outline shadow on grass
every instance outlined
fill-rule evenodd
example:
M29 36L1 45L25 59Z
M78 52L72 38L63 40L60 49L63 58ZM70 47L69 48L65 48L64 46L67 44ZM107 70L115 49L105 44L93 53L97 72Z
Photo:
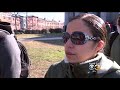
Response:
M47 33L45 34L37 34L36 37L28 38L31 39L44 38L51 38L58 37L62 37L63 34L61 33Z
M64 44L62 39L58 40L34 40L34 41L46 43L56 45L63 46Z

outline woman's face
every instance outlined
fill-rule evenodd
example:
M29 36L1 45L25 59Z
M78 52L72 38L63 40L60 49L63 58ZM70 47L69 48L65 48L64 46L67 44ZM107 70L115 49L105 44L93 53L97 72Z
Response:
M74 63L83 62L89 59L91 59L95 57L97 53L96 46L97 48L97 44L93 41L91 40L90 42L90 40L85 43L86 44L80 45L76 45L72 43L70 39L64 44L65 49L65 53L67 58L69 62ZM68 24L66 32L67 32L71 35L73 32L77 31L85 33L90 36L93 36L89 27L85 25L85 23L81 20L77 19L75 20L74 20Z

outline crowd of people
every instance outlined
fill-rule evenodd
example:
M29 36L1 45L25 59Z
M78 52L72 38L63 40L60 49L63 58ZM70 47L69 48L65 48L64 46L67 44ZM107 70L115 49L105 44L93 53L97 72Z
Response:
M109 22L105 22L103 19L98 16L97 16L93 14L86 13L79 15L72 18L67 25L63 34L62 39L63 37L65 55L64 60L61 60L61 61L51 65L45 74L44 78L120 78L120 46L119 48L120 42L120 16L118 16L118 18L116 22L116 26L111 25ZM27 51L23 44L17 40L17 38L12 30L10 26L10 23L1 21L0 24L0 78L28 78L29 74L29 68L28 68L30 64L29 55L28 57ZM28 60L25 63L24 60Z

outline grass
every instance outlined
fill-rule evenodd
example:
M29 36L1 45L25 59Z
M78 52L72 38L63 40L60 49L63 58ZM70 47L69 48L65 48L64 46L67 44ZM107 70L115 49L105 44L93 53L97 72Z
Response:
M30 70L30 74L29 78L43 78L50 65L56 62L63 60L64 56L64 49L63 45L62 40L51 40L49 41L21 41L25 46L27 48L28 52L31 62ZM20 37L27 37L31 38L32 37L30 36L35 37L39 35L29 35L25 36L24 34L21 34Z

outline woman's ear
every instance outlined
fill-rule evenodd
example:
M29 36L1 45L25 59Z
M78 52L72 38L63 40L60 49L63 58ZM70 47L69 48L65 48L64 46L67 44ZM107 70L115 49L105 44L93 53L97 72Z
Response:
M100 40L97 45L96 50L97 52L102 51L105 45L105 42L102 40Z

